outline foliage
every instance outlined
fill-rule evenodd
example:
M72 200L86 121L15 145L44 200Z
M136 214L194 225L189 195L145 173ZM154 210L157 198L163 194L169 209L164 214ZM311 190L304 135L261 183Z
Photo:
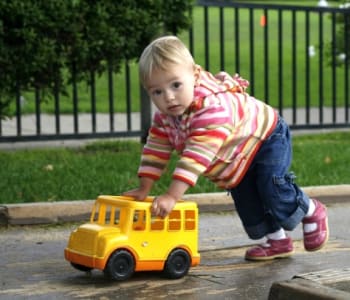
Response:
M335 16L337 25L337 29L333 41L328 45L327 52L330 61L330 65L334 63L337 66L342 66L347 61L345 57L350 57L350 0L345 0L340 6L342 9L347 10L347 13L342 14L338 14Z
M92 72L100 74L106 70L108 61L113 71L118 72L123 61L137 58L143 49L153 37L165 32L176 31L186 28L190 25L188 10L192 0L173 0L169 1L155 0L121 0L117 2L113 0L10 0L12 1L0 1L0 118L5 115L10 101L16 97L16 91L23 91L40 90L42 99L47 99L54 94L54 90L64 93L66 85L73 80L77 82L90 80Z

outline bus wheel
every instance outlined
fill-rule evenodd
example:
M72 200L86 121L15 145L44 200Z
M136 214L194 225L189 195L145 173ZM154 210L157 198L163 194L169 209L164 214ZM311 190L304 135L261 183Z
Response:
M170 279L177 279L182 277L186 275L188 272L191 264L191 260L189 255L186 250L180 249L174 249L170 254L165 264L164 273L165 276Z
M133 256L128 251L124 250L121 250L114 252L110 257L104 270L104 274L108 277L115 280L120 281L125 280L131 277L134 272L135 264L135 262Z

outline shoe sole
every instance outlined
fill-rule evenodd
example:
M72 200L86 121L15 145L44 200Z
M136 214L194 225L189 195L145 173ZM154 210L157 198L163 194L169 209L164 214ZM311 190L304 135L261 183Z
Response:
M247 256L246 254L245 258L246 260L253 261L265 261L282 258L288 258L293 255L295 251L294 250L292 251L280 254L278 254L270 256L257 257Z

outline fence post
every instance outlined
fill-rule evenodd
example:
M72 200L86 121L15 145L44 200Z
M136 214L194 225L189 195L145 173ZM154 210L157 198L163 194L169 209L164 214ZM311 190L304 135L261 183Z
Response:
M345 72L345 86L344 84L345 90L345 120L347 124L349 121L349 90L348 88L350 75L349 77L350 57L350 31L349 33L350 27L350 9L349 7L344 14L344 32L345 46L344 44L345 62L344 60L345 66L344 68Z
M145 143L148 135L148 131L151 125L151 102L148 95L146 91L143 87L144 86L140 85L141 105L141 143Z

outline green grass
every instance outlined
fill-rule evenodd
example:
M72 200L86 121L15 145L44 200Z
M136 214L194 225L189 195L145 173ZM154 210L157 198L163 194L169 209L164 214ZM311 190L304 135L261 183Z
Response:
M268 26L269 44L268 55L269 65L268 90L265 92L265 81L264 72L267 67L264 62L264 27L260 27L260 18L263 14L263 10L253 10L254 50L250 42L250 35L248 23L249 15L249 9L240 9L239 13L240 51L239 57L240 63L240 74L251 82L255 89L249 88L248 92L253 94L257 98L264 100L266 94L269 102L272 106L277 107L279 99L278 89L283 89L282 100L285 107L291 107L293 97L292 90L293 60L295 63L297 75L296 84L296 92L297 106L305 106L306 100L310 101L311 106L320 106L319 90L322 85L324 92L324 105L330 106L334 100L337 105L343 105L346 86L344 80L344 68L336 69L337 83L337 94L335 98L332 97L332 82L331 69L324 58L324 70L323 82L319 82L319 54L310 59L310 98L306 94L306 81L305 74L307 50L309 45L314 45L318 54L320 32L319 27L319 16L315 13L310 13L310 42L307 46L305 39L305 13L298 11L295 16L296 20L295 36L297 42L293 44L292 13L287 11L283 11L282 38L283 52L282 61L283 69L282 82L278 82L278 13L274 10L269 11L267 22ZM214 73L220 71L219 9L214 7L209 9L209 47L210 70ZM224 12L225 70L230 73L235 73L235 35L234 12L233 8L226 8ZM204 17L203 8L195 7L193 11L194 47L193 55L198 63L204 66ZM126 97L125 68L122 68L121 73L114 76L115 111L120 112L126 112ZM96 79L97 103L97 112L109 112L108 94L107 74ZM140 111L140 100L139 85L136 62L129 62L131 77L130 88L131 92L130 99L132 111ZM78 108L80 112L90 112L91 108L89 87L85 84L79 84L79 93ZM326 15L323 25L324 47L331 41L332 31L330 18ZM71 113L73 108L71 96L66 97L62 96L60 102L61 113ZM23 107L23 113L33 113L35 109L33 94L25 92L24 97L28 100ZM50 113L54 112L53 100L41 105L41 111ZM306 4L314 7L318 1L309 1L305 2L295 1L296 6ZM187 44L188 38L188 32L184 32L179 35ZM254 67L254 79L250 71L251 65ZM283 2L278 3L293 5L293 1ZM251 50L254 54L253 62L249 55ZM295 44L295 55L293 55L293 48Z
M0 151L0 188L1 192L0 203L13 203L95 199L98 194L119 194L125 191L136 187L138 183L137 172L141 148L140 143L131 141L121 141L109 142L96 142L79 148L69 149L62 148L56 149L36 149L32 150ZM348 163L350 159L350 132L338 132L334 133L320 134L301 136L295 136L293 140L294 150L294 158L291 170L297 175L297 183L301 186L344 184L350 182L350 173L348 169ZM176 160L174 156L167 172L154 188L152 194L156 195L164 192L169 184L172 169ZM190 189L188 193L203 193L220 191L212 183L201 177L198 183L194 188Z

